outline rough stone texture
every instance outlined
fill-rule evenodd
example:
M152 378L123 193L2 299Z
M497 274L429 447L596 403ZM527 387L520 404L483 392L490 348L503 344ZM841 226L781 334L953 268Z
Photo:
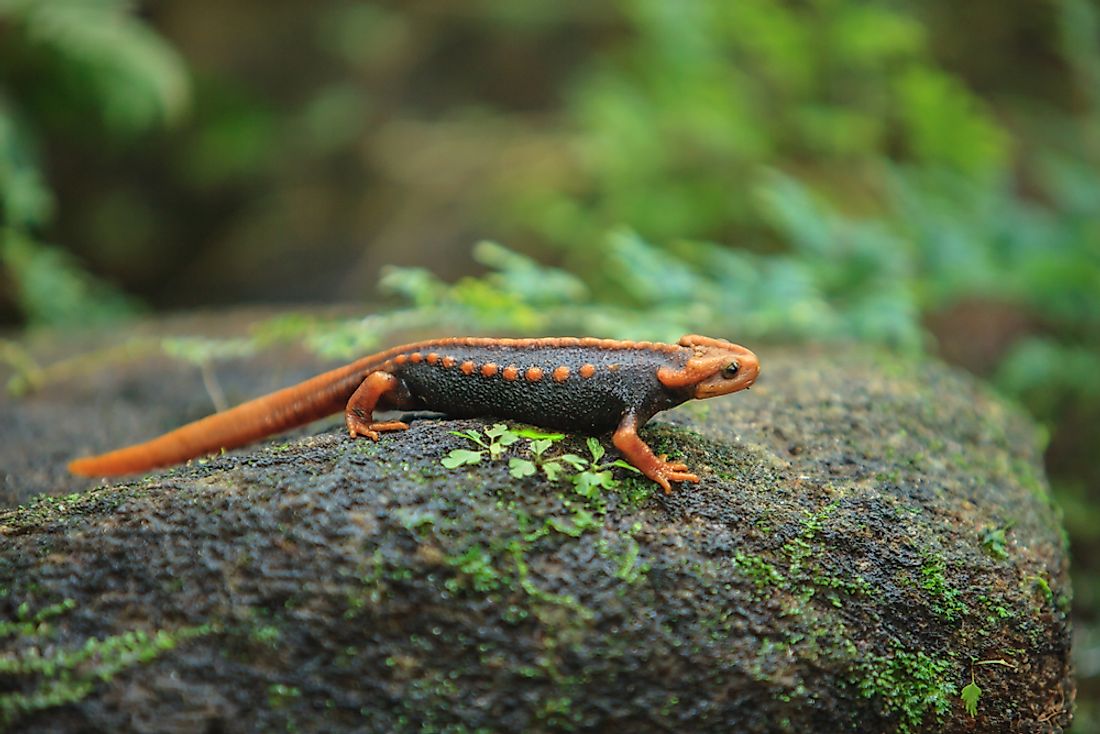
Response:
M761 349L762 379L750 393L689 405L660 417L643 433L657 449L685 459L703 479L668 496L618 468L619 486L581 497L569 482L509 476L507 457L527 455L522 439L498 462L450 470L439 463L454 448L476 448L451 430L483 430L483 422L425 420L376 444L331 430L300 439L276 441L144 478L0 511L0 719L14 731L511 731L528 730L808 732L879 731L1056 732L1068 725L1074 690L1069 668L1068 580L1062 533L1039 467L1036 434L1028 422L973 382L936 363L912 364L867 351ZM150 417L123 418L158 400L158 380L132 365L110 378L124 395L105 393L95 400L105 420L54 395L5 402L0 412L49 446L19 467L49 463L29 485L55 493L85 486L60 474L62 441L43 420L67 411L69 439L95 424L127 438ZM976 717L967 714L959 691L973 679L981 690ZM548 451L589 455L583 437L568 437ZM9 427L7 455L37 451ZM20 497L21 470L7 471L9 496ZM181 405L175 386L161 385L163 403ZM98 436L79 445L107 449L115 440Z

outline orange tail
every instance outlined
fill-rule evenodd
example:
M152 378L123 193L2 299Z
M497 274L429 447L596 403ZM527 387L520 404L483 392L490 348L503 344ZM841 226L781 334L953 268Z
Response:
M98 477L138 472L179 463L198 456L243 445L267 436L302 425L342 410L352 394L369 373L377 368L378 360L374 357L369 357L336 369L295 385L188 424L149 441L95 456L76 459L67 466L73 474Z

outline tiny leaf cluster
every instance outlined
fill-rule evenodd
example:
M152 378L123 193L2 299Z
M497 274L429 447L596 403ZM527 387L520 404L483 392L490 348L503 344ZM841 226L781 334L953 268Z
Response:
M466 439L480 448L475 449L461 448L452 450L440 461L444 467L450 469L480 464L487 456L489 461L500 461L511 447L516 454L507 459L511 477L522 479L542 474L552 483L567 479L573 483L576 493L587 498L594 498L601 489L613 489L619 487L619 481L614 477L612 469L619 468L640 474L637 468L620 459L605 462L606 450L597 438L589 437L586 443L591 459L574 453L554 454L550 451L554 444L565 438L565 434L544 432L531 428L514 429L502 423L497 423L480 433L472 430L452 431L452 435ZM522 440L526 440L526 446L517 445Z

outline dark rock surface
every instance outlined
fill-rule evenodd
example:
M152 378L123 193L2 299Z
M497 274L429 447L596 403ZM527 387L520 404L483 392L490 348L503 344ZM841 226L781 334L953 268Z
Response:
M0 513L0 731L262 731L881 731L1056 732L1068 725L1074 690L1069 668L1068 579L1063 537L1038 464L1037 434L1026 420L971 381L935 363L912 364L874 352L762 349L762 379L750 393L689 405L660 417L643 433L657 449L685 459L703 479L666 497L651 484L617 468L618 486L578 494L571 482L509 476L508 458L529 456L529 439L518 440L499 461L447 470L439 461L452 450L477 448L452 430L483 430L483 422L424 420L375 444L331 430L303 438L282 439L128 482L35 500ZM41 427L44 416L64 415L65 400L38 395L1 406L32 435L49 434L48 450L5 472L17 498L24 467L41 466L33 489L54 494L86 486L61 474L60 438ZM157 378L119 371L130 397L99 393L104 432L127 433L150 419L123 417L157 401ZM64 436L86 435L97 419L76 404ZM545 454L590 455L583 437L566 437ZM959 694L972 680L981 691L972 717ZM8 427L8 455L36 450ZM80 447L108 448L116 441L97 435Z

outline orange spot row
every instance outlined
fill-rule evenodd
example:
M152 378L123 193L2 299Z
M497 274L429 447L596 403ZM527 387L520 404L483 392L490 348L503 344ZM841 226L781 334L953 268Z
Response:
M469 377L478 371L482 377L490 378L500 374L506 381L514 381L520 378L520 369L515 365L508 365L502 369L496 363L488 362L479 367L471 360L465 360L458 366L462 373ZM452 356L448 355L441 357L435 352L430 352L425 356L419 352L396 355L392 360L398 365L425 362L432 365L438 364L447 369L454 367L458 360ZM552 380L559 383L567 380L572 373L571 368L563 364L555 368L551 373ZM528 368L522 373L525 380L538 383L544 376L544 370L536 365ZM582 379L589 379L596 374L596 366L587 362L579 368L578 373ZM610 369L617 369L618 365L612 365Z

